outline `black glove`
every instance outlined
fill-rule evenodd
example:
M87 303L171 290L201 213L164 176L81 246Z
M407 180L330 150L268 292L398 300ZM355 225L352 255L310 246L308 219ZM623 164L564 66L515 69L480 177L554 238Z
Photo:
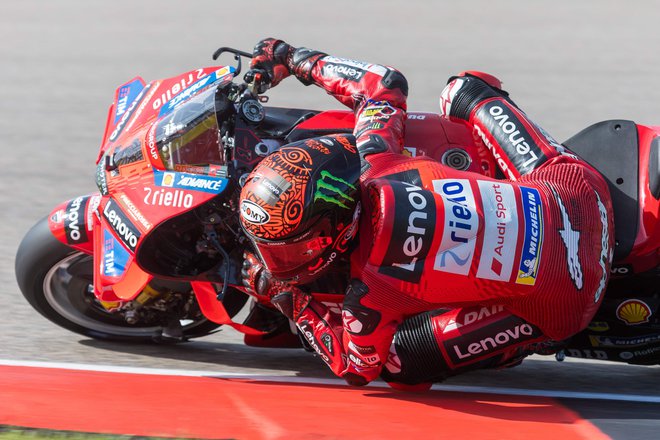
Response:
M243 254L244 260L241 272L242 282L243 286L251 293L270 298L269 292L272 284L273 279L271 274L254 254L246 252Z
M305 293L298 288L285 282L277 281L263 265L255 255L247 252L244 255L243 267L241 271L242 283L249 292L269 299L273 306L290 319L295 321L311 300L311 296Z
M288 65L295 48L280 40L269 38L260 41L255 47L253 51L253 57L250 66L250 70L245 74L244 79L247 83L257 82L258 88L258 92L262 93L270 87L274 87L291 74Z

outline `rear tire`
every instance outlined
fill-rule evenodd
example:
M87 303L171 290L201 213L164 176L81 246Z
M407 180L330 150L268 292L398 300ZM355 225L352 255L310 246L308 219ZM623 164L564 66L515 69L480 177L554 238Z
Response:
M121 313L111 313L104 309L94 296L92 288L93 272L92 256L68 247L56 239L50 231L47 218L43 218L24 237L18 249L15 262L15 270L17 281L23 295L33 308L55 324L82 335L103 340L143 342L159 341L164 328L159 325L128 324ZM204 336L213 332L219 325L202 317L181 321L184 339ZM230 287L222 301L230 316L235 316L241 309L248 298L245 294Z

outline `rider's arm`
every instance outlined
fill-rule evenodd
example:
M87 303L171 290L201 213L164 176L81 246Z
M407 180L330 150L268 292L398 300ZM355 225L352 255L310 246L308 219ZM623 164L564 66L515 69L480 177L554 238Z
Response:
M395 68L352 60L327 56L312 55L307 58L310 51L304 48L298 48L292 55L290 69L304 84L315 84L344 104L354 110L356 117L355 133L358 149L363 155L372 153L387 152L401 153L403 148L404 125L406 117L406 99L408 91L407 79Z
M278 83L291 73L306 85L314 84L322 88L341 102L354 110L356 117L355 133L358 149L362 155L383 152L401 153L403 148L404 123L406 118L406 99L408 91L407 79L398 71L390 67L347 59L331 57L324 53L306 48L295 48L282 41L271 39L262 40L255 48L251 68L264 70L273 85Z
M276 280L253 253L245 253L243 267L241 272L242 282L248 294L253 296L260 301L269 300L281 313L294 322L300 334L317 353L336 375L341 377L346 368L345 361L346 357L343 346L341 317L329 311L327 307L321 303L314 300L313 297L295 286Z

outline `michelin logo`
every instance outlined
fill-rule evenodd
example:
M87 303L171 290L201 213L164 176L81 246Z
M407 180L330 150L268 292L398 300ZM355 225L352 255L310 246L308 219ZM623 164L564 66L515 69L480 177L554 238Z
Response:
M523 246L516 281L517 284L534 285L538 274L541 252L543 241L543 212L540 195L539 191L532 188L520 187L523 208L524 224L525 225Z

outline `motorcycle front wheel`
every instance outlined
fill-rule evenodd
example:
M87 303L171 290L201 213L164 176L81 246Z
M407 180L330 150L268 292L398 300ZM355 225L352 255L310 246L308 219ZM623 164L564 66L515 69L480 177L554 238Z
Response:
M59 326L82 335L103 340L143 342L161 341L165 327L151 323L143 323L129 324L122 313L112 313L106 310L95 297L93 293L93 260L92 256L75 250L58 241L50 232L47 218L43 218L24 237L18 249L15 264L15 271L19 287L25 298L36 311ZM220 326L208 320L200 312L198 316L181 319L182 340L203 336L211 333ZM230 316L235 316L241 309L248 298L245 294L230 287L222 301Z

